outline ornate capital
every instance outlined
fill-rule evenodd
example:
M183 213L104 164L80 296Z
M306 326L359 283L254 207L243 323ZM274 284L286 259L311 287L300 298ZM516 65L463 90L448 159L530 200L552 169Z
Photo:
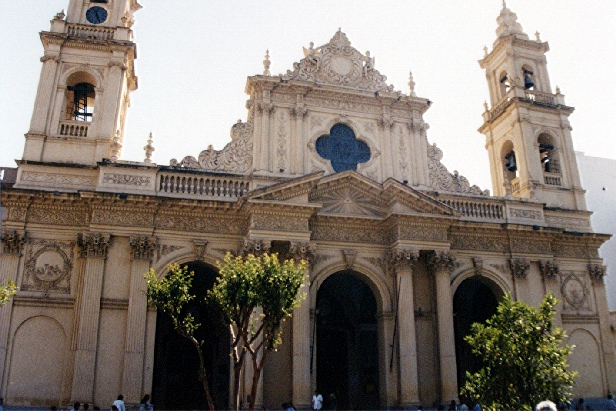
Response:
M603 282L603 277L605 276L606 272L606 268L604 265L596 264L589 264L588 267L588 273L593 283L598 284L602 284Z
M154 255L156 248L155 239L145 236L132 236L129 241L131 249L131 259L138 260L151 261Z
M128 67L124 62L120 61L109 61L107 64L109 68L116 67L117 67L121 69L122 70L127 70Z
M25 235L21 235L14 230L12 231L7 231L2 233L1 241L3 244L3 254L13 254L17 255L21 254L22 249L25 242Z
M93 233L79 233L77 239L77 244L80 250L80 257L85 258L106 258L109 245L110 245L111 239L109 234Z
M521 279L525 279L527 275L527 272L530 267L530 265L528 261L524 259L510 259L509 264L511 271L512 275L516 278Z
M308 109L302 104L301 104L294 107L290 110L291 115L300 119L306 116L308 112Z
M252 254L257 257L269 252L271 248L271 241L267 240L245 240L241 252L241 256L247 256L248 254Z
M59 62L59 57L55 55L51 55L47 54L43 56L40 59L41 62L44 63L50 60L52 60L57 63Z
M432 272L436 273L442 271L452 272L457 266L456 257L453 253L447 251L445 252L434 252L431 256L429 260L429 266Z
M204 240L202 241L194 241L194 249L195 259L199 261L203 261L205 257L207 244L208 244L208 241Z
M291 242L289 253L290 257L297 261L302 260L306 260L310 264L312 264L315 256L316 246L314 243L304 242Z
M388 114L383 114L382 118L378 119L378 123L379 127L384 128L392 128L394 124L394 121L392 117Z
M541 259L538 263L544 279L549 280L555 279L556 275L558 275L560 271L559 272L559 267L557 263L553 261L549 260L541 261Z
M388 258L388 265L394 270L398 270L406 267L411 268L417 261L419 257L419 254L418 250L412 249L394 249L389 253Z

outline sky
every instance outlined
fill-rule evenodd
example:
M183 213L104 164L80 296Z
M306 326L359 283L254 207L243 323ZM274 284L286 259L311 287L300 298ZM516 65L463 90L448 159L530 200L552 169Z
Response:
M339 28L346 33L353 46L363 53L368 50L375 59L375 66L396 89L408 94L408 73L413 71L416 94L434 102L423 118L430 124L428 139L444 151L443 163L452 171L456 170L483 189L492 189L484 136L477 131L482 122L483 102L489 98L485 75L477 62L482 57L485 44L491 50L495 39L496 19L502 7L500 0L382 0L312 1L192 0L139 0L144 7L135 14L134 37L138 51L136 69L140 88L132 93L122 155L123 160L142 161L149 132L154 136L154 162L167 166L171 158L196 157L210 145L221 150L230 140L230 128L238 119L247 120L245 101L249 98L244 92L247 76L262 74L265 51L269 49L272 74L284 73L303 57L302 47L307 47L311 41L317 46L327 43ZM506 6L516 13L525 32L533 39L536 31L551 46L547 56L551 85L560 87L567 105L576 107L570 119L573 129L574 148L591 156L616 158L616 0L509 0ZM51 17L68 6L68 0L36 0L18 1L0 0L0 166L13 166L23 153L24 135L28 130L40 72L43 49L38 33L49 29Z

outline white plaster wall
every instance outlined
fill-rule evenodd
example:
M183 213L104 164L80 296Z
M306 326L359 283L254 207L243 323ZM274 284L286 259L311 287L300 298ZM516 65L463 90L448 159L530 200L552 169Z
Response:
M594 212L591 218L591 226L597 232L611 234L614 236L600 248L599 253L607 266L606 287L608 306L610 310L616 310L616 159L611 159L587 156L582 152L575 152L580 174L582 186L586 191L586 199L588 210Z

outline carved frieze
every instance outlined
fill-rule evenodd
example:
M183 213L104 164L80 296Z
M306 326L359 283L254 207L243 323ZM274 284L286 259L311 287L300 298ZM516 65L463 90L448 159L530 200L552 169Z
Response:
M590 278L593 283L598 284L603 284L603 278L606 274L606 267L602 265L596 264L589 264L588 267L588 273Z
M431 253L428 261L428 265L431 271L435 273L442 271L452 272L458 265L455 254L448 252L435 252Z
M131 249L131 259L136 260L151 261L154 255L156 248L156 243L155 239L150 237L144 236L131 236L129 242Z
M543 215L541 211L537 210L522 209L510 208L509 213L510 217L527 219L538 220L543 220Z
M589 289L583 278L578 275L574 272L567 272L562 274L561 293L563 297L563 310L573 310L577 311L584 310L590 310Z
M521 237L515 236L510 240L511 247L511 251L517 253L524 253L547 254L551 254L551 247L549 242L546 238L541 239L537 239L530 237Z
M24 207L10 207L8 211L7 221L25 221L27 209Z
M17 255L21 254L22 249L25 241L25 236L18 233L14 230L2 232L2 236L1 238L3 250L3 254L13 254Z
M24 171L21 175L21 182L42 184L47 186L66 187L74 188L76 186L91 186L96 185L97 181L96 176L62 174L56 173L47 173L28 171Z
M558 257L562 257L577 258L584 259L589 257L589 253L584 244L564 244L556 244L553 246L554 250L554 255Z
M82 226L88 224L88 214L84 211L67 208L32 208L28 211L27 218L28 222L35 223L56 225L65 226Z
M460 233L457 233L451 237L451 247L456 249L477 250L500 252L507 252L509 248L507 238L487 235L484 236L478 235L468 235Z
M246 231L247 226L245 221L231 218L223 218L219 216L215 217L207 217L191 215L161 214L155 217L155 227L165 229L171 229L185 231L207 232L214 233L242 234Z
M123 210L95 209L92 216L92 222L94 223L107 225L124 226L151 227L153 220L153 214L142 210Z
M551 260L539 260L538 262L539 268L541 272L544 279L547 280L551 280L555 279L560 272L559 265L555 262Z
M527 277L527 273L530 267L530 263L525 259L509 259L509 265L510 269L513 276L518 279L524 279Z
M389 267L393 270L397 270L405 268L412 268L417 261L419 257L419 251L414 249L395 249L390 251L388 255L388 263Z
M77 239L77 243L80 253L80 257L85 258L106 258L108 249L111 242L110 234L92 233L79 233Z
M387 235L385 231L377 227L369 225L339 224L329 224L326 222L311 224L312 238L316 240L351 242L383 244L389 243Z
M244 240L243 246L241 252L242 256L247 256L248 254L252 254L256 256L260 256L265 253L269 253L271 246L271 241L267 240Z
M308 231L308 219L295 216L290 216L267 214L254 214L251 218L251 227L254 228L271 230L282 231Z
M545 219L546 223L551 226L563 227L578 228L590 228L590 220L581 218L572 218L556 216L546 216Z
M432 241L447 241L447 232L446 228L437 226L402 224L394 227L394 241L400 239L409 240Z
M41 291L47 293L70 293L70 281L74 255L73 252L75 246L75 242L66 242L51 240L30 240L24 268L24 279L20 287L21 290L28 291Z
M103 177L103 183L108 184L120 185L140 187L146 187L152 185L152 178L148 176L143 176L127 174L109 173L105 173Z

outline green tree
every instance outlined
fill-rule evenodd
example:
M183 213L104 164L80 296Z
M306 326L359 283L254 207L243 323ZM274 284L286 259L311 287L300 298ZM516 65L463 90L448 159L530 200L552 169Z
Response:
M239 387L242 367L247 354L249 354L254 372L251 388L249 411L254 410L259 378L266 360L270 352L275 350L281 342L282 324L284 320L292 315L292 311L305 298L305 294L300 292L304 282L307 262L303 260L297 264L290 259L280 263L277 254L256 257L251 254L246 257L233 257L229 252L222 263L218 262L219 274L217 282L208 294L208 299L219 307L232 335L232 355L234 367L233 407L236 411L239 407Z
M571 397L573 384L577 373L573 371L568 371L567 357L572 351L572 347L563 344L564 331L554 326L555 307L558 302L550 292L544 299L538 309L519 302L514 302L508 292L498 307L495 315L484 324L472 324L471 334L464 338L471 345L473 353L480 357L484 365L479 372L472 374L467 371L467 381L460 393L479 403L487 410L532 410L535 405L541 401L549 399L555 402L566 401Z
M145 276L147 283L147 296L148 304L170 316L175 330L183 337L190 341L197 351L200 363L198 377L204 388L209 409L213 411L215 409L208 383L203 352L203 341L199 341L195 336L195 331L202 325L195 321L194 316L186 310L187 304L195 298L190 292L195 272L189 272L186 266L181 266L177 264L169 264L168 269L168 274L159 280L155 271L151 268Z
M17 292L17 288L15 282L11 281L8 281L6 286L0 285L0 306L3 305L9 301L10 301L11 297Z

